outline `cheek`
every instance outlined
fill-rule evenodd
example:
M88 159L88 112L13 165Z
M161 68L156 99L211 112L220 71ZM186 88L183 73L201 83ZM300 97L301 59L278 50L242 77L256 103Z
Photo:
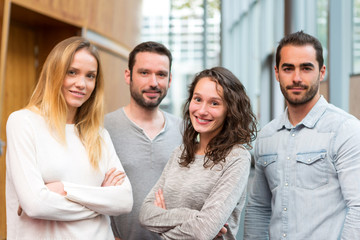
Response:
M89 82L87 85L87 87L89 95L91 95L91 94L93 91L95 87L95 81L93 82Z
M194 112L195 112L197 108L196 105L192 102L191 101L189 105L189 108L190 118Z

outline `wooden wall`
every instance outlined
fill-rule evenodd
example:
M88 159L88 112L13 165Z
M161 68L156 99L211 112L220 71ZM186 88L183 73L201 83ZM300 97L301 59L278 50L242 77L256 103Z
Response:
M50 50L60 41L68 37L76 35L86 36L90 30L101 38L90 40L99 47L104 73L105 81L106 111L112 111L127 104L129 100L129 92L124 80L124 74L127 64L127 54L139 41L141 13L141 0L7 0L0 0L0 37L1 41L0 56L0 111L1 115L0 122L0 137L1 141L6 141L5 129L6 121L10 113L24 107L27 103L34 88L43 63ZM5 151L0 157L0 239L6 239L5 188ZM104 39L110 41L118 47L113 48L103 41Z

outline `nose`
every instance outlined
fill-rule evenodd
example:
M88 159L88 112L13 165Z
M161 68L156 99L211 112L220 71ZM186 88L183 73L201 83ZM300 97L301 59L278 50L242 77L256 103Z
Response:
M300 72L300 70L295 70L294 73L293 81L296 82L301 82L302 80Z
M199 110L198 111L200 115L206 115L208 112L208 107L206 103L204 101L200 106Z
M75 84L75 86L80 89L84 89L86 84L85 81L86 81L84 76L80 76L76 79Z
M158 85L157 77L155 73L153 74L151 74L149 81L151 87L157 87Z

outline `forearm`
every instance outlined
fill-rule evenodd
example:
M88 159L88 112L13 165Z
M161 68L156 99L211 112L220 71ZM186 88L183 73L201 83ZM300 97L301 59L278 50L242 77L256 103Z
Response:
M269 239L269 225L271 213L271 208L262 208L251 206L247 206L245 215L244 232L244 240L248 240L259 239L264 240Z
M65 197L47 190L43 190L43 193L40 193L39 197L31 200L20 201L20 206L22 210L22 214L25 214L32 218L47 220L60 221L73 221L86 219L93 218L99 215L98 213L92 210L87 208L80 204L67 200ZM47 193L44 192L48 191Z
M244 230L244 240L261 239L269 239L269 225L272 211L271 206L271 193L268 187L267 181L262 170L261 166L256 166L254 178L251 186L245 213Z
M123 183L119 186L97 187L77 185L72 183L64 182L64 189L67 193L66 198L82 205L100 214L115 216L126 213L130 212L132 208L133 202L132 191L130 183L128 179Z
M245 203L247 182L249 174L250 164L248 158L244 158L236 161L232 164L226 167L221 177L219 178L209 194L202 208L198 213L195 218L187 219L180 225L163 234L168 238L177 239L181 236L185 236L190 239L214 239L224 225L229 222L234 232L230 231L225 235L228 237L235 237L237 229L237 224Z
M341 239L345 240L360 239L360 211L359 207L353 207L352 209L351 207L347 213L341 237Z
M189 219L195 218L198 211L186 208L179 208L167 210L159 207L155 206L153 202L147 202L142 205L139 216L140 223L146 228L152 232L163 233L181 224L185 221Z

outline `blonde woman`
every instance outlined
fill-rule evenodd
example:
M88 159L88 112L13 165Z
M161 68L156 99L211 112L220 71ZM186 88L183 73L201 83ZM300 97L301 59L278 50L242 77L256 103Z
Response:
M94 46L87 40L81 37L71 37L59 43L50 53L45 62L37 85L27 107L11 114L7 122L7 153L6 157L7 171L6 175L7 225L7 239L114 239L111 229L108 215L118 215L130 212L133 204L131 185L116 154L108 133L102 126L103 122L103 105L104 85L98 52Z

